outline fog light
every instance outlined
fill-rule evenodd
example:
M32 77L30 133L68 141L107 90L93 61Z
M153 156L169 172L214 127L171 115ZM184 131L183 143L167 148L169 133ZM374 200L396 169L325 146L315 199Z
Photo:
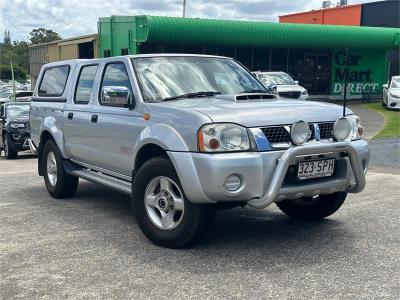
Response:
M226 178L224 186L228 191L233 192L237 190L241 187L242 182L240 177L237 175L231 175Z

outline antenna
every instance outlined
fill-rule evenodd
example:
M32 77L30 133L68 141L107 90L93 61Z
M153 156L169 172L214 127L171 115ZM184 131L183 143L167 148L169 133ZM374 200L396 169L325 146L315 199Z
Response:
M186 0L183 0L183 18L185 18L186 14Z
M344 90L343 107L343 118L346 114L346 110L347 94L347 85L349 72L348 65L348 48L345 48L345 67L344 74L345 72L344 81Z

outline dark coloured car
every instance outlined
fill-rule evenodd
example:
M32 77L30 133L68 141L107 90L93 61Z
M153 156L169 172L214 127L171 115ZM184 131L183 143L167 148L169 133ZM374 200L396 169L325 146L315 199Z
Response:
M10 102L2 105L0 109L0 150L4 150L6 159L16 159L19 151L29 150L28 138L30 138L29 121L29 117L30 103L22 102Z

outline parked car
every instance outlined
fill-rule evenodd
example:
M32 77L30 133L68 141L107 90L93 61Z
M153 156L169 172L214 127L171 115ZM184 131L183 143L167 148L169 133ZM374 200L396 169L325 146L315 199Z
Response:
M390 81L386 84L383 85L383 96L382 105L387 107L385 108L389 109L396 109L396 110L400 109L400 76L393 76Z
M308 100L308 91L304 88L300 86L298 81L293 80L287 73L283 72L264 72L258 71L253 73L260 82L265 86L274 89L279 96L283 98L289 98L303 100Z
M281 99L271 94L245 69L233 59L214 56L172 54L156 54L117 57L89 60L73 60L46 64L41 69L31 106L30 120L32 149L38 152L38 170L50 195L57 199L74 196L80 178L95 182L131 195L132 203L138 224L146 236L156 244L174 248L183 247L196 239L211 221L215 209L246 205L262 209L275 202L284 213L295 218L312 220L325 218L339 209L348 194L361 192L365 185L365 175L369 162L369 150L366 142L361 139L362 129L359 118L348 109L343 117L343 107L326 103Z
M7 159L16 159L19 151L29 150L28 140L30 137L29 126L28 122L29 118L30 103L10 102L3 104L0 108L0 153L3 149Z

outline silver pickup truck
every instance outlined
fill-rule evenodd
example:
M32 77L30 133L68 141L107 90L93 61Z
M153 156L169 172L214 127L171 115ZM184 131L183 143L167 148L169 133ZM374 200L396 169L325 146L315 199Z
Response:
M197 238L211 222L215 209L247 205L261 210L274 203L290 217L312 220L325 218L339 209L348 194L363 191L369 160L369 150L366 142L361 139L363 131L359 118L347 109L343 117L343 107L326 103L276 98L267 92L263 86L252 74L233 59L215 56L154 54L87 60L75 60L46 64L41 70L30 109L31 149L38 151L38 173L43 176L48 192L55 198L71 197L76 192L79 178L95 182L131 195L132 203L138 224L146 236L156 244L174 248L183 247Z

